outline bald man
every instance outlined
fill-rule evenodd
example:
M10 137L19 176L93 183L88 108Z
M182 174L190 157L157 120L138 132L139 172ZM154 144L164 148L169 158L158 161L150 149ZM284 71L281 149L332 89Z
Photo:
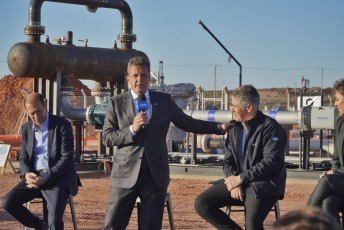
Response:
M74 146L73 133L71 125L67 120L61 117L49 114L46 108L46 102L41 94L36 93L32 93L25 98L24 105L26 111L31 119L30 121L23 125L22 131L21 152L20 157L21 181L3 198L1 203L2 207L26 227L38 229L64 229L63 220L63 216L69 195L76 195L78 190L78 181L75 167L74 156ZM48 219L48 224L32 214L23 204L36 198L42 196L47 203Z

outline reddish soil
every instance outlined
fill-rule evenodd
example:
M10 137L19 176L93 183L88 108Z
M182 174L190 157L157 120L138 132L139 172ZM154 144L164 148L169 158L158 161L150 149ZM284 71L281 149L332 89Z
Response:
M11 75L7 75L0 79L0 135L15 135L18 131L25 111L23 105L24 101L24 97L20 90L26 89L30 92L34 91L33 90L33 78L22 78ZM72 106L76 108L83 108L83 98L80 90L84 89L88 96L90 97L90 89L80 81L72 78L68 80L68 85L73 87L73 95L69 98ZM94 126L88 126L87 133L87 137L94 137L98 134L94 130ZM25 124L26 119L24 119Z
M83 230L89 229L92 230L102 229L109 192L109 176L101 172L95 172L86 174L80 173L81 180L83 185L80 189L78 195L74 197L74 201L76 210L78 229ZM178 229L215 229L198 216L193 207L193 203L197 195L209 187L208 182L217 178L198 176L172 175L172 180L168 190L171 194L171 198L175 228ZM281 215L298 206L304 205L315 185L314 183L304 184L300 184L294 181L287 184L285 199L280 202ZM1 185L0 190L0 199L19 181L18 174L12 175L0 175ZM0 208L0 229L17 229L22 227L13 217ZM69 207L67 207L64 218L65 225L65 229L73 229ZM244 222L243 212L235 212L230 215L236 222L243 226ZM137 216L135 208L134 210L129 225L127 229L137 229ZM40 204L32 204L31 211L41 216L42 208ZM271 211L265 222L266 229L275 220L274 213ZM165 210L163 225L163 229L170 229L169 225L167 212Z

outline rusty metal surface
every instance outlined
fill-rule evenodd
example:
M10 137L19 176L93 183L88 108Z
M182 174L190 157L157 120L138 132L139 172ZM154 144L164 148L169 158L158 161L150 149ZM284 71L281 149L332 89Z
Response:
M8 64L9 68L14 75L21 77L28 77L50 79L55 77L57 69L62 69L62 78L70 75L78 79L83 79L99 81L117 81L125 75L127 66L129 59L135 56L143 56L148 57L143 52L132 49L113 49L73 46L48 44L36 42L22 42L14 45L9 52L8 57Z

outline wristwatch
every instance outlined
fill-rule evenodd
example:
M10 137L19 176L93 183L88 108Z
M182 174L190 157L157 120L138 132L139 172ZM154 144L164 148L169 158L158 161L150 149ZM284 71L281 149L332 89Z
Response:
M244 182L243 174L240 174L239 176L240 180L242 180Z

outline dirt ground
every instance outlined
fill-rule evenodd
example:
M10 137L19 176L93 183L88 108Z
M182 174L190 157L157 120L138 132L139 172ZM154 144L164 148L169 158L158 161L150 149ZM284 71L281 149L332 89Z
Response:
M79 173L83 185L80 189L78 194L74 199L75 204L78 229L83 230L89 229L94 230L102 229L109 192L109 176L101 171L89 173ZM174 219L175 229L215 229L198 216L193 207L193 203L197 195L209 187L209 181L217 179L217 177L197 176L171 174L171 183L168 190L170 192ZM287 181L286 194L284 200L280 201L281 215L294 208L305 204L315 185L315 181L294 181ZM19 174L6 174L0 176L1 183L0 194L1 199L19 180ZM0 208L0 229L18 229L23 228L13 217ZM72 221L69 206L67 206L64 217L65 229L73 229ZM235 221L243 227L244 223L243 212L235 212L230 215ZM137 229L137 216L136 209L134 209L129 225L127 229ZM31 210L39 216L42 211L41 204L31 204ZM264 224L266 229L275 219L274 213L271 211ZM169 226L167 211L165 209L163 224L163 229L170 229Z

